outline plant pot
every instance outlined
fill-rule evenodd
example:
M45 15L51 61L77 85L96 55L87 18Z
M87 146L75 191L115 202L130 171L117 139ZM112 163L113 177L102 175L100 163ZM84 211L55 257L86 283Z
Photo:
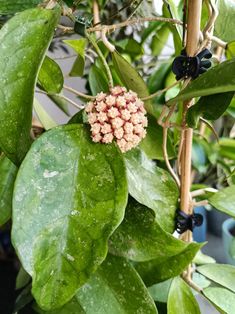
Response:
M234 241L234 235L230 232L233 230L235 230L235 220L232 218L225 220L222 226L222 232L223 244L226 260L229 264L235 265L235 259L231 257L230 250L231 246L233 239Z
M204 242L206 241L207 225L207 215L206 210L204 206L199 206L194 209L194 212L202 215L203 217L203 224L199 227L195 227L195 229L193 231L193 237L194 241L199 242Z
M214 208L212 208L212 210L207 211L207 217L208 231L214 235L218 237L221 237L222 235L222 226L223 222L229 218L231 217L226 214L221 212Z

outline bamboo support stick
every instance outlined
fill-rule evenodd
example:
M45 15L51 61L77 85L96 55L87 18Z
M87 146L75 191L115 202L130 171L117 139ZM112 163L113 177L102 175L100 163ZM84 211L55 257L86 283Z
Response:
M193 129L189 128L185 128L182 132L182 151L180 159L180 163L181 175L180 179L181 183L181 193L180 202L181 210L188 214L192 214L193 208L190 194L191 178L191 167L192 149ZM187 28L186 47L186 51L188 56L194 56L198 49L199 38L200 34L200 24L201 14L202 0L188 0ZM188 109L192 104L192 100L184 103L184 127L186 124L185 117ZM183 234L182 239L189 242L192 241L192 235L191 231L188 231ZM187 271L187 277L190 278L191 276L190 270Z

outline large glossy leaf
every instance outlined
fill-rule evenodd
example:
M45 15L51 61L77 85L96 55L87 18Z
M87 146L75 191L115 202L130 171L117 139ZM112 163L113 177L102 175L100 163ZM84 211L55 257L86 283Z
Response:
M45 129L46 130L50 129L58 125L52 118L44 108L41 104L41 103L38 102L36 98L35 97L33 107L39 120Z
M84 286L78 290L78 292L71 302L64 306L64 308L55 311L47 312L39 311L39 313L46 314L78 314L82 313L91 314L129 314L133 313L156 314L157 310L152 299L143 283L134 269L129 263L128 261L122 258L109 255L102 265L100 266L98 270Z
M135 265L136 269L147 286L151 286L154 284L161 282L179 275L183 272L193 259L198 251L202 246L204 244L194 243L189 243L186 248L179 253L175 255L168 258L160 258L156 259L146 262L140 262Z
M203 290L203 293L207 299L215 305L218 309L222 311L221 313L228 314L234 314L235 304L235 294L226 289L218 287L210 287Z
M204 265L197 268L197 271L213 281L235 292L235 267L231 265L215 264L210 264L208 265Z
M235 59L231 59L220 64L212 68L212 69L198 77L198 78L194 80L174 98L168 101L169 106L170 105L176 102L186 100L195 97L205 96L233 91L235 91L235 77L233 74L235 70Z
M74 49L74 50L77 54L78 55L76 59L70 72L70 76L82 76L84 71L85 63L85 50L87 42L87 40L83 38L79 39L65 40L63 41L69 46Z
M157 123L157 119L149 115L148 118L147 134L140 144L141 149L145 152L148 157L148 158L153 159L163 160L164 159L163 155L163 151L162 147L163 143L163 128ZM170 134L168 134L167 145L167 150L169 159L175 157L175 152L171 139Z
M6 156L2 155L0 155L0 226L2 225L10 219L12 210L12 200L14 183L18 169L17 168Z
M232 185L232 186L225 188L216 193L212 196L209 199L209 203L214 207L220 211L221 211L235 218L235 185Z
M201 313L197 302L190 288L180 277L177 277L173 279L169 292L168 300L167 305L168 314L176 314L180 313L191 314L199 314Z
M193 128L197 125L199 118L202 117L207 120L215 120L217 119L225 112L229 105L234 95L234 92L228 92L226 93L221 93L213 95L202 97L200 99L194 106L190 107L187 113L186 117L188 125Z
M15 1L9 0L0 0L0 15L4 15L13 14L17 12L22 11L27 9L32 8L39 4L40 3L44 1L42 0L13 0Z
M235 4L233 0L218 0L218 5L219 13L215 23L215 31L217 36L227 42L230 41L235 40L235 22L234 18L235 10Z
M178 193L178 189L175 182L167 171L157 167L155 163L148 159L144 153L138 149L135 149L125 154L125 158L127 170L129 192L133 198L134 198L140 203L154 210L157 221L165 231L173 232L175 223L175 211L177 207Z
M138 203L133 199L130 198L127 206L124 220L111 237L109 243L109 248L112 253L123 256L131 260L140 262L154 259L158 259L162 260L180 253L188 246L188 244L176 238L162 229L156 221L153 211L146 207Z
M58 64L52 59L47 56L45 56L45 58L39 72L38 79L39 83L43 89L49 93L59 93L63 87L64 82L63 75L63 74Z
M149 291L151 295L154 300L163 303L167 303L168 296L170 287L172 282L172 279L170 279L165 281L154 285L148 288L148 292Z
M45 309L58 308L70 300L80 286L84 284L105 258L107 253L107 240L123 219L127 198L127 185L125 175L125 167L121 153L115 145L96 144L92 142L87 128L82 125L68 125L55 128L41 136L32 146L19 171L14 191L13 212L13 226L12 237L14 245L24 268L33 278L33 293L39 305Z
M57 10L35 9L30 9L18 14L6 23L0 32L0 84L1 88L0 93L0 147L11 160L17 164L21 162L29 148L31 143L30 134L34 88L38 71L47 48L51 40L61 12Z

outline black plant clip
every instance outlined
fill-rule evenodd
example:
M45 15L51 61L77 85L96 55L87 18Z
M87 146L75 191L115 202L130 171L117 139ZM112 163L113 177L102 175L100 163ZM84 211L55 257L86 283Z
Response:
M176 76L176 80L180 80L182 78L186 78L190 77L194 79L200 75L198 74L201 74L207 71L207 69L211 67L211 61L209 60L212 56L211 52L207 49L203 49L197 56L191 57L187 56L185 50L182 51L180 56L176 57L173 62L172 66L172 70L173 72ZM208 60L203 60L203 59L207 59Z
M180 234L181 234L188 230L193 231L194 228L197 227L201 226L203 222L203 217L202 215L197 213L193 213L192 215L189 215L184 212L180 210L177 211L176 224L176 231Z

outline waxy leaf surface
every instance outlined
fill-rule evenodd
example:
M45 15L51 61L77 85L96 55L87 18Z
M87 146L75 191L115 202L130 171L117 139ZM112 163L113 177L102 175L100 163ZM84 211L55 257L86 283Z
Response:
M40 137L33 145L20 168L15 187L13 206L13 228L12 237L14 245L24 268L33 278L33 294L37 302L43 309L48 310L61 307L73 297L78 288L84 284L105 258L107 253L107 242L109 237L117 227L123 219L127 198L127 188L125 167L121 152L115 145L96 144L92 142L87 128L82 125L75 125L71 124L52 129Z

